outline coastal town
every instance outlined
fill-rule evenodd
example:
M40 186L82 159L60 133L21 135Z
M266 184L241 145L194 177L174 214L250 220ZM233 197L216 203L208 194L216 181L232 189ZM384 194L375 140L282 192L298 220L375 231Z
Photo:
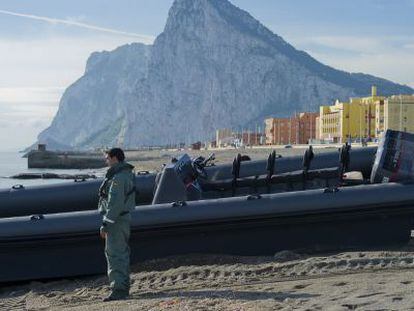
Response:
M389 129L412 133L414 132L414 94L401 94L389 96L380 96L376 86L372 86L370 97L352 97L346 103L336 100L330 105L319 106L319 112L298 112L291 116L281 118L277 117L268 118L264 120L264 132L257 131L261 127L256 125L256 130L243 130L239 132L228 129L220 129L216 131L216 140L209 145L219 147L234 146L284 145L328 144L355 143L365 144L369 142L378 142L384 132Z

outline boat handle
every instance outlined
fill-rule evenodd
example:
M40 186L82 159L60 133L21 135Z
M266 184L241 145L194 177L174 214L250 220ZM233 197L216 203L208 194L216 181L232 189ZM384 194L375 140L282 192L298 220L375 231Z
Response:
M171 206L174 207L182 207L187 206L187 203L184 201L178 201L171 203Z
M30 220L33 221L43 220L44 219L44 215L40 214L36 214L38 215L34 215L30 216Z
M15 184L17 185L13 185L12 188L12 189L17 190L24 189L24 186L21 184Z
M262 198L263 197L259 194L254 194L256 195L251 195L247 196L247 200L257 200Z
M339 189L336 187L332 187L334 188L325 188L323 192L324 193L335 193L339 192Z

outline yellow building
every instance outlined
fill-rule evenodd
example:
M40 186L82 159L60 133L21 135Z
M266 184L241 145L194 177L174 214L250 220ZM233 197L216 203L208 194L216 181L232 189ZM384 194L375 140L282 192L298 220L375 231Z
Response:
M367 130L363 122L363 116L366 110L363 105L355 102L351 103L345 103L336 101L334 106L324 106L320 107L319 130L320 135L319 139L331 142L342 143L359 139L364 136L364 134Z
M342 138L342 132L341 125L344 123L343 120L345 106L346 107L350 105L347 103L343 103L336 101L335 105L331 106L320 106L319 127L319 139L332 142L340 142Z
M361 119L358 122L361 126L359 137L361 137L364 139L369 139L378 138L384 130L384 103L385 97L377 95L377 90L376 86L372 86L371 96L367 97L359 98L351 98L350 102L354 105L358 105L359 107L358 117Z
M380 138L380 137L385 130L384 106L385 100L380 100L376 102L375 107L375 136L376 138Z
M342 143L350 141L373 138L378 137L379 133L384 130L384 97L377 96L377 89L373 85L371 92L371 96L360 98L351 98L349 103L336 101L333 106L324 106L320 107L319 127L319 139L327 141Z
M320 138L320 116L317 116L315 120L315 139L319 140Z
M414 133L414 95L393 95L385 100L384 105L384 130L388 129Z

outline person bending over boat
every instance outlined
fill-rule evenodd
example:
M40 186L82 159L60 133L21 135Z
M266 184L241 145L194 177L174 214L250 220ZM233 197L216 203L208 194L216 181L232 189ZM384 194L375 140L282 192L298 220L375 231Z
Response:
M105 254L107 262L107 274L109 279L111 291L110 295L102 299L105 301L124 299L129 296L130 282L130 250L128 242L130 235L130 227L131 217L130 212L135 208L135 177L132 171L134 167L126 162L124 152L119 148L113 148L106 152L106 162L109 167L104 180L99 189L99 204L98 209L103 217L102 225L100 228L100 237L105 240Z

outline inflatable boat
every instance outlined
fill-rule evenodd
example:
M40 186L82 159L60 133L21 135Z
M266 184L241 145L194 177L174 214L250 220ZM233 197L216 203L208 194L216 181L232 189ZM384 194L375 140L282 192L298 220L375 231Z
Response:
M407 243L410 238L414 211L414 184L376 184L341 188L332 188L282 193L188 202L177 202L153 205L138 206L132 214L131 241L131 264L147 259L192 253L209 254L258 255L272 255L279 250L322 250L354 248L370 248L382 245ZM102 218L95 210L55 214L26 216L0 219L0 282L73 276L104 273L106 268L102 241L97 234Z
M190 159L186 154L165 168L158 176L147 174L136 177L152 192L148 197L151 202L137 206L131 214L132 218L130 243L132 264L143 260L190 253L244 255L271 255L282 250L314 251L355 248L373 248L385 245L405 244L410 240L414 211L414 184L369 184L355 185L342 178L345 171L360 169L363 183L365 175L369 177L375 154L373 149L358 149L351 153L343 147L340 162L336 153L308 157L277 158L273 152L266 161L242 162L239 156L230 166L207 167L204 159ZM87 208L81 212L75 198L65 212L52 213L60 208L59 204L55 207L39 194L51 193L50 190L38 194L48 213L39 213L39 209L31 209L26 197L22 195L20 205L15 205L19 211L30 212L22 216L0 218L0 283L36 279L45 279L103 273L106 269L103 247L103 241L99 238L98 229L101 223L101 217L95 209L95 202L83 203ZM95 189L92 183L71 184L84 197L91 197ZM56 202L68 195L62 188L56 197L50 196ZM37 195L33 189L15 189L20 195L29 190L31 196ZM282 162L292 171L287 171ZM249 168L242 174L243 167Z
M232 164L228 164L205 167L206 178L199 181L200 187L204 190L201 199L221 198L238 195L247 195L253 193L262 193L290 191L302 188L301 182L303 167L303 156L277 157L273 152L267 160L245 161L236 158ZM0 218L28 215L90 210L96 209L98 202L98 189L102 179L92 181L76 180L72 182L43 186L25 187L17 184L10 189L0 189ZM310 163L308 178L316 181L314 186L310 180L305 188L309 189L329 186L336 180L337 174L332 170L339 169L340 164L337 151L316 154ZM364 178L369 178L377 147L354 149L350 151L350 158L349 171L360 171ZM145 171L136 174L136 205L150 204L153 200L156 180L156 175ZM269 191L269 183L273 185Z

